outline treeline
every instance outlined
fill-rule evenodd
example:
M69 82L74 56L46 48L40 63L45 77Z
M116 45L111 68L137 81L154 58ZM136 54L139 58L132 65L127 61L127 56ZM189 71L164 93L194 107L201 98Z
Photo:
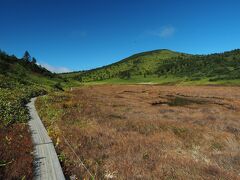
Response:
M156 73L159 76L163 76L172 75L180 77L188 77L192 80L198 80L205 77L210 79L210 81L223 80L236 79L240 79L240 50L233 50L233 51L222 53L202 56L180 57L176 58L172 58L170 61L168 60L161 61L157 70Z
M19 59L14 55L9 55L5 52L0 50L0 74L8 75L15 74L20 75L17 77L21 78L25 78L23 77L30 71L43 75L51 77L55 76L54 75L54 74L49 71L45 68L37 64L37 62L36 58L32 57L31 56L28 51L26 51L21 59Z

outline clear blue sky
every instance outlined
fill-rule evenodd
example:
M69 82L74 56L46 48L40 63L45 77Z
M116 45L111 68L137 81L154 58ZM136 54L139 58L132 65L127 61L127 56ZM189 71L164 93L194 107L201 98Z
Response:
M138 52L165 48L183 52L203 54L223 51L240 48L240 1L236 0L0 0L0 49L4 50L11 54L15 54L20 58L26 49L42 64L51 65L50 69L63 70L59 67L64 67L71 70L79 70L93 68L111 63Z

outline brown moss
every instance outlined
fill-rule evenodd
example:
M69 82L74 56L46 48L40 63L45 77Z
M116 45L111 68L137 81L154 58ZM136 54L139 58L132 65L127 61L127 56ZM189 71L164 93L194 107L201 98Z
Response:
M32 179L33 177L33 157L32 152L33 148L31 138L30 132L28 132L28 128L27 124L15 124L7 128L1 128L0 131L0 143L1 141L0 150L0 164L1 162L0 171L0 179L21 179L23 178L28 179Z
M38 99L38 105L41 115L51 130L59 129L54 138L59 138L58 151L65 155L63 164L68 175L75 175L80 178L90 178L84 167L80 166L75 156L64 141L63 136L67 138L78 155L97 179L112 177L116 179L238 179L239 170L239 155L237 151L240 146L240 137L237 130L240 129L240 88L236 87L187 87L165 86L145 86L141 85L116 86L106 85L102 86L88 86L65 93L53 95L46 99ZM64 109L63 113L57 113L57 120L50 124L53 111L62 111ZM153 107L154 102L165 102Z

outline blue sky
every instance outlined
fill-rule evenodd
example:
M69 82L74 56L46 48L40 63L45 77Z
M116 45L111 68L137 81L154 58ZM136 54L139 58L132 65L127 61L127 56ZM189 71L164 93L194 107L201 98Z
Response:
M4 50L11 54L15 54L20 58L26 49L42 64L54 71L80 70L93 68L115 62L133 54L139 52L157 49L169 49L189 53L207 54L240 48L240 1L234 0L0 0L0 49Z

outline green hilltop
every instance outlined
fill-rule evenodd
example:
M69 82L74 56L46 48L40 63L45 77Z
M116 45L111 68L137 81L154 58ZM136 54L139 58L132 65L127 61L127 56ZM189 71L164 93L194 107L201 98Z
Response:
M240 84L240 72L239 68L240 62L240 50L235 50L222 53L218 53L207 55L194 55L176 52L169 50L163 49L136 54L120 61L106 66L86 71L61 74L61 76L70 79L74 79L86 83L144 83L173 84Z
M104 80L119 77L126 78L130 75L139 75L146 76L152 74L154 74L157 69L157 64L163 60L166 59L177 57L184 57L189 55L181 53L180 53L164 49L162 50L158 50L140 53L134 55L115 63L109 65L94 69L86 71L83 71L71 73L67 73L63 74L63 77L70 77L84 82L95 81Z

